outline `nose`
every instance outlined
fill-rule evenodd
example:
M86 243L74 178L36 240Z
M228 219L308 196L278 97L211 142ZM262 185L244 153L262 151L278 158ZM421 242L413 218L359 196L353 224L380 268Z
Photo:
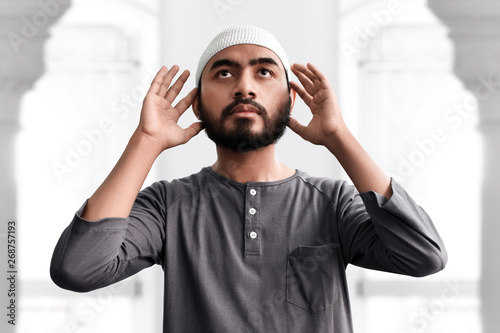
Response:
M245 98L250 98L254 99L257 97L252 75L246 71L242 71L240 77L236 80L235 85L232 96L234 99Z

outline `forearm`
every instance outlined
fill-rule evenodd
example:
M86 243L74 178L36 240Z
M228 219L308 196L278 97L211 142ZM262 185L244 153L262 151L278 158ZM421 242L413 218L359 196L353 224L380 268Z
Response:
M125 237L128 225L126 220L120 219L107 219L99 223L90 223L80 218L81 212L77 212L72 222L63 232L53 252L50 268L50 274L53 281L61 288L79 292L87 292L115 282L121 279L128 266L132 264L131 260L118 260L125 258L119 256Z
M359 193L373 191L382 195L387 198L390 198L392 194L391 185L390 187L391 179L378 166L363 148L350 131L346 127L336 132L328 141L326 145L330 152L335 156L350 178L357 189Z
M384 200L380 195L373 192L366 192L358 196L348 190L339 204L341 210L348 213L342 215L339 230L342 240L345 261L366 268L414 276L424 276L442 270L447 261L447 253L443 242L430 217L396 181L392 181L391 187L394 192L390 200Z
M132 208L134 202L155 160L162 151L151 140L147 135L140 134L136 131L130 140L123 154L109 175L88 201L87 206L82 214L82 218L93 221L108 217L128 217Z

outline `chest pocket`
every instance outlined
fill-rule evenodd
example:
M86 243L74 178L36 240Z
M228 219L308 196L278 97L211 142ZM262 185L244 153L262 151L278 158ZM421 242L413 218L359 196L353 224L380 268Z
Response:
M339 287L340 281L338 260L340 244L335 243L319 246L299 246L289 254L287 266L287 278L286 282L287 292L287 302L299 307L311 313L320 311L338 302L339 300Z

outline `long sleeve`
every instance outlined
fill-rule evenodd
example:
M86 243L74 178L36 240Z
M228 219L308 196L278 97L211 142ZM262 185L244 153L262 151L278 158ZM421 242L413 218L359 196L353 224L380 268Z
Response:
M345 262L367 268L420 277L434 273L443 269L447 261L447 253L442 240L435 227L428 215L422 208L418 206L408 194L396 181L392 180L391 185L393 192L392 198L388 199L374 192L368 192L359 194L351 188L341 195L340 202L339 232L341 238Z
M77 211L71 223L63 232L55 248L51 262L50 273L52 280L62 288L80 292L85 292L106 286L124 279L154 264L162 264L162 255L165 232L164 224L166 211L162 183L156 183L139 193L131 212L129 218L106 218L93 222L80 218L86 203Z

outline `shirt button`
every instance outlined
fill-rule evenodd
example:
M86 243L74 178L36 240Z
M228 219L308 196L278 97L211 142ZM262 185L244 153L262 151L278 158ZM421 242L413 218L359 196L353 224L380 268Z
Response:
M252 196L256 195L257 191L255 189L251 189L250 192L250 193Z
M256 209L254 208L250 208L249 211L250 214L253 215L256 213Z
M249 233L250 237L250 238L255 239L257 237L257 233L253 231Z

